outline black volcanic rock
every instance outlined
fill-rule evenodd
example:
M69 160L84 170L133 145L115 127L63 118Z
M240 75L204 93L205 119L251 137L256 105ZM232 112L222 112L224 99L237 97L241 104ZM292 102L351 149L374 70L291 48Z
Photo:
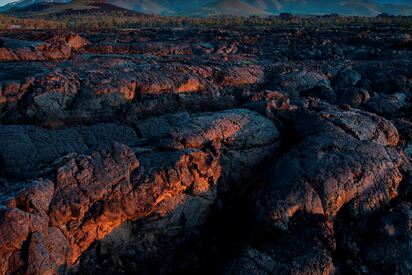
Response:
M247 27L231 28L151 28L120 30L85 30L78 34L67 31L1 31L0 68L0 274L6 274L223 274L313 274L410 273L410 226L412 133L411 128L412 54L405 44L407 30L400 28L339 26L326 28Z
M340 208L347 204L356 215L366 215L397 195L397 188L402 179L400 168L403 163L402 156L395 149L386 146L396 146L398 139L396 128L385 120L381 122L384 126L365 115L349 111L326 110L316 114L296 111L292 118L296 123L296 129L303 140L279 160L267 173L267 186L259 197L257 207L259 215L268 228L273 227L287 230L289 220L298 213L304 213L312 215L321 215L331 219L339 212Z
M115 141L130 146L136 145L137 141L137 136L133 129L124 125L112 124L97 124L89 127L82 126L58 130L48 130L32 126L26 126L2 125L0 130L1 142L3 143L1 147L2 171L6 177L27 178L25 177L36 175L35 171L40 171L45 168L56 160L71 153L78 153L82 154L99 147L104 148L111 145Z

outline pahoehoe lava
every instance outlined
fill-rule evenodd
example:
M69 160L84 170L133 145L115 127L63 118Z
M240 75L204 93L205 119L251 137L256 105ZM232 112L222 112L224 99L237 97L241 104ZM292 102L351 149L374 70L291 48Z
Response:
M357 27L343 25L339 27L301 28L284 27L194 28L146 28L131 30L77 31L0 31L0 274L410 274L412 270L412 170L410 164L412 153L412 42L410 30L383 26Z

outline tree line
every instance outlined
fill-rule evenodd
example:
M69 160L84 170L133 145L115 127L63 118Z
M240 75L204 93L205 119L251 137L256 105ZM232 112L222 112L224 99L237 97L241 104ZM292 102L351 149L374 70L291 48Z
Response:
M53 15L45 17L27 18L20 18L4 15L0 15L0 29L56 29L89 28L93 29L102 28L123 28L156 27L231 27L254 26L277 26L300 27L328 27L349 25L354 26L380 26L412 28L412 16L396 16L382 15L375 17L345 17L337 15L332 15L308 17L300 17L287 14L282 14L278 16L262 17L253 16L249 17L226 16L198 17L181 17L161 16L138 14L134 15L126 14L120 11L114 11L110 13L104 12L95 12L92 14L76 13Z

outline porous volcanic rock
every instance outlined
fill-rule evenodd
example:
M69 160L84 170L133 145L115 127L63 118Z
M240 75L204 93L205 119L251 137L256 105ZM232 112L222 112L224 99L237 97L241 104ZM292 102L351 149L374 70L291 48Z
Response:
M56 60L68 59L72 56L72 51L81 49L89 43L87 40L77 34L73 35L62 36L58 35L42 43L35 41L28 41L6 38L2 38L3 43L0 49L0 61L33 61Z
M405 157L394 148L397 144L399 139L397 130L390 122L371 114L354 110L339 110L328 105L324 106L315 103L308 109L296 108L288 118L295 123L295 129L301 140L289 151L279 159L267 174L267 186L258 197L257 210L267 226L287 230L289 219L300 212L315 215L321 215L333 219L342 207L349 203L352 211L358 215L363 215L367 214L396 197L399 184L402 180L401 166L406 162Z
M0 31L0 274L353 274L411 274L412 122L411 110L412 78L412 54L407 38L409 30L401 26L340 26L296 27L148 28L120 30L84 30L77 34L67 30Z

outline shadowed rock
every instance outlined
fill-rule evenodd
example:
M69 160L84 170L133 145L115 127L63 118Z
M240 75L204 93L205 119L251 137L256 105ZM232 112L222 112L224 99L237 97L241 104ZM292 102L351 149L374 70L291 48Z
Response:
M411 273L410 221L412 134L411 128L412 54L402 43L408 40L406 28L398 26L348 26L339 24L333 27L312 27L166 28L117 29L100 31L85 30L79 35L64 31L0 31L0 167L0 274L188 274L312 274Z
M137 137L132 128L123 125L111 124L98 124L90 127L80 126L67 129L55 130L48 130L32 126L20 126L14 125L8 126L4 125L0 126L0 138L2 143L0 151L2 170L5 176L17 178L25 178L35 175L45 169L55 161L72 153L87 153L100 147L104 148L109 146L114 142L119 142L133 147L137 142Z
M267 174L267 187L262 193L257 205L257 210L266 224L278 228L287 230L289 219L300 212L316 215L321 215L333 219L343 205L349 204L355 215L366 215L397 196L398 186L402 179L401 167L404 162L404 157L395 148L386 147L397 145L398 135L395 127L390 123L373 115L354 111L340 111L328 108L318 114L308 111L295 111L291 119L295 121L297 130L302 139L299 143L277 161ZM379 124L385 125L378 128Z
M2 210L1 230L2 234L2 246L0 251L3 261L1 267L3 273L20 272L31 274L54 272L63 264L71 265L93 241L101 239L124 221L148 215L162 201L179 194L191 187L193 194L207 192L210 184L215 185L220 173L216 157L208 153L196 150L180 152L155 158L161 162L156 166L151 166L146 173L139 173L143 168L129 148L119 145L115 145L107 151L97 152L89 156L77 156L68 160L67 164L58 169L54 183L49 180L41 180L31 183L13 198L9 199L5 198L5 204ZM25 260L22 254L29 254L29 259ZM23 244L29 242L28 252Z
M78 50L87 45L89 42L78 35L69 35L67 36L56 36L48 40L44 43L40 42L25 41L13 39L3 38L3 45L0 49L0 61L33 61L56 60L69 59L72 54L72 50Z

